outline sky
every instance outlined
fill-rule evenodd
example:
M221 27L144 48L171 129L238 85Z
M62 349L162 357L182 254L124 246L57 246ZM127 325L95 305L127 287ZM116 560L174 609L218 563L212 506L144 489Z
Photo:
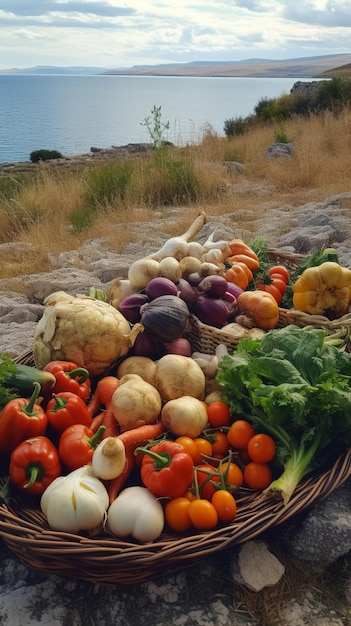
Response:
M25 68L37 66L78 66L106 68L127 68L137 65L148 65L202 61L239 61L252 58L271 59L286 59L347 53L351 52L351 17L350 0L190 0L163 0L157 1L127 0L0 0L0 69Z

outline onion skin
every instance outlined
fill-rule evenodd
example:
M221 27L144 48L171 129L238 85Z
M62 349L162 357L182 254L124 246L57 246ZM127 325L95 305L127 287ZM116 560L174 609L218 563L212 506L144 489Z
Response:
M185 302L180 298L176 296L169 296L165 295L155 299L142 307L141 323L152 335L164 342L171 341L182 336L186 326L189 316L189 309Z
M244 292L244 290L235 284L228 281L227 292L228 292L234 295L236 299Z
M211 298L204 295L200 295L194 308L194 312L198 319L205 324L219 328L222 328L227 323L228 317L228 309L225 303L222 299Z
M192 348L190 342L185 338L181 337L181 338L175 340L164 344L166 349L167 353L172 354L176 354L185 356L190 357L192 354Z
M144 331L138 334L136 338L133 346L130 353L136 356L141 356L148 357L154 361L160 358L166 352L163 348L161 343L150 334L146 328Z
M174 282L168 278L162 277L158 277L150 280L145 289L145 293L149 301L151 301L158 297L165 295L170 295L177 296L178 292L177 288Z
M178 293L180 298L191 308L196 302L199 294L195 288L185 279L181 278L178 282L177 287L178 285Z
M134 294L127 297L119 304L118 309L131 324L134 324L140 322L141 314L140 310L142 305L149 302L149 297L145 294Z
M205 292L207 296L215 298L221 298L226 292L228 287L228 283L224 277L219 275L210 275L201 280L198 286L198 290L201 292Z

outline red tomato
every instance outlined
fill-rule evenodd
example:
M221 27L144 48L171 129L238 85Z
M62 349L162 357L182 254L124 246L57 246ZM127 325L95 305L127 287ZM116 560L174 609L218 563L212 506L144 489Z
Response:
M214 431L213 436L216 439L212 443L212 456L216 458L223 458L228 454L229 446L230 445L226 434L219 430L215 432Z
M247 450L249 455L252 460L261 463L268 463L274 459L276 452L276 445L272 437L267 434L260 433L253 436L250 440L248 444Z
M281 304L283 294L282 293L278 285L276 285L274 279L272 283L267 284L263 282L257 282L256 284L256 288L261 291L264 291L268 293L273 296L278 305ZM284 288L286 289L286 285L279 280L278 282L284 284Z
M245 466L244 473L244 480L246 484L250 488L260 490L264 489L269 486L273 478L271 469L268 465L263 463L259 463L252 461Z
M220 477L215 467L207 463L199 465L196 469L196 476L200 491L200 495L202 499L210 500L217 489L208 481L213 481L219 484L220 482Z
M251 424L247 421L242 419L238 419L233 422L227 434L227 438L231 446L236 449L243 450L247 448L248 443L251 438L255 433L253 428Z
M220 401L216 401L207 406L208 421L210 425L215 428L217 427L226 426L230 424L231 414L229 406L224 402Z
M290 273L288 269L285 266L281 265L277 265L270 268L269 267L268 274L270 275L274 274L278 275L283 279L286 284L288 283L290 277Z

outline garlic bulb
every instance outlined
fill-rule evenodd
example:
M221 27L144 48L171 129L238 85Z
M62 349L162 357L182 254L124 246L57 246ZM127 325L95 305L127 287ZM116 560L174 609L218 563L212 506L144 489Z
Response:
M107 490L101 481L93 474L91 466L86 465L75 470L65 476L60 476L51 483L42 494L40 502L41 509L47 520L49 525L53 530L76 533L82 530L92 530L98 527L103 521L109 505L109 498Z

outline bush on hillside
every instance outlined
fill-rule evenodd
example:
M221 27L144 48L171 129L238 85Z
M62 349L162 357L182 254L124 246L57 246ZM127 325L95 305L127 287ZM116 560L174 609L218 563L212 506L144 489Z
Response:
M343 108L351 106L351 80L339 77L335 77L330 80L321 81L317 88L311 91L289 94L285 94L277 98L261 98L254 108L254 112L256 117L256 122L280 122L284 120L290 119L294 116L305 116L326 111L338 114ZM224 131L227 137L244 133L253 126L253 115L246 118L229 119L224 122Z
M53 150L40 149L38 150L32 151L30 155L30 161L33 163L37 163L40 161L44 161L63 158L63 156L59 151Z

